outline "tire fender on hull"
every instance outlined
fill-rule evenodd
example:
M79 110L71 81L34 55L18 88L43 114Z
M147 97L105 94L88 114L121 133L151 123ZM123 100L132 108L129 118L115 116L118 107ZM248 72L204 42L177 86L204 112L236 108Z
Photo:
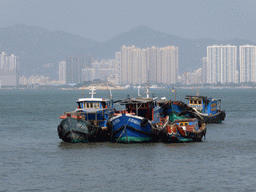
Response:
M145 127L148 123L149 122L147 118L146 118L142 119L140 126L141 125L143 127Z

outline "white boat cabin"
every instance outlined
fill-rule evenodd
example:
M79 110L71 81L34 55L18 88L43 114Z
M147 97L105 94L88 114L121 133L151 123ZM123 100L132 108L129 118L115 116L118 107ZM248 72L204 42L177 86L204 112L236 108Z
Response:
M113 108L113 104L112 100L108 99L98 98L80 98L82 99L78 99L77 104L78 104L78 108L83 109L98 109Z

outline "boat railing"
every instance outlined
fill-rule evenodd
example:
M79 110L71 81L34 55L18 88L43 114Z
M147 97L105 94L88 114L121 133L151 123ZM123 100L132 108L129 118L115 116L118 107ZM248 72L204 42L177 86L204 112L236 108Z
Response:
M77 109L73 111L69 112L65 112L60 118L62 118L62 119L66 117L70 117L69 116L74 118L81 119L87 117L85 118L89 121L104 121L106 120L104 116L105 115L110 113L107 112L107 108L104 108L104 109L88 111L86 111L83 109ZM89 119L89 115L91 114L94 115L95 119ZM102 120L100 119L98 119L98 115L102 115Z
M115 117L116 116L120 114L127 114L134 115L136 114L132 112L128 112L128 108L121 110L114 113Z

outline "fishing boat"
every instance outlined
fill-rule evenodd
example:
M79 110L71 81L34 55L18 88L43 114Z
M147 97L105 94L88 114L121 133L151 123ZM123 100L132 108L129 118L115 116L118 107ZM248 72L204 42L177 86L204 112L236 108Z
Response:
M174 122L169 121L168 125L162 129L162 141L165 142L193 142L202 141L202 138L205 137L206 133L206 130L205 123L199 123L197 119L195 118L189 118L183 117L185 118L182 118L174 120Z
M198 119L200 123L220 123L224 120L226 115L224 110L221 110L221 99L214 99L210 97L200 96L187 96L184 98L188 100L188 104L184 103L185 102L180 101L162 100L158 102L159 106L161 106L164 115L169 115L171 121L174 116L180 116L184 115L190 118L196 118Z
M200 96L187 96L184 98L188 100L188 107L191 107L191 109L184 110L184 111L179 113L179 115L186 114L191 114L195 116L202 121L206 123L220 123L225 120L226 114L224 110L221 110L221 99L215 99L210 97Z
M78 98L77 103L78 107L73 111L69 112L65 112L61 117L60 115L61 122L58 126L58 132L59 138L66 142L81 142L96 141L100 141L109 140L110 135L107 129L107 123L108 119L112 117L114 114L113 102L111 93L110 99L100 98L94 98L94 94L96 94L96 90L94 87L90 90L91 98Z
M157 104L157 98L149 98L149 87L147 87L147 93L146 91L147 97L142 99L140 96L137 98L128 98L124 100L116 102L125 107L125 110L122 110L115 114L115 116L111 118L108 122L108 126L111 131L111 140L114 142L126 143L147 142L157 140L157 133L159 133L158 128L155 124L160 123L160 117L159 113L161 108Z

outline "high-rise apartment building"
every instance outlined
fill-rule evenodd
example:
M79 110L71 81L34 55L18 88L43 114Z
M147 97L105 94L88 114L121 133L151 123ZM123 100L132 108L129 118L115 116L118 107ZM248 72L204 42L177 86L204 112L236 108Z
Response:
M133 66L132 68L133 59L132 52L134 48L135 50L135 46L134 45L130 47L122 46L121 53L121 84L129 84L132 82Z
M207 57L203 57L202 60L202 83L207 83Z
M66 62L65 61L61 61L60 63L59 61L59 82L61 82L65 84L66 82Z
M116 52L115 55L115 67L114 65L115 73L115 82L116 84L120 84L121 82L121 70L120 72L121 68L121 52Z
M1 55L0 53L1 58L1 62L0 65L1 63L0 68L3 69L6 63L6 53L4 52L3 51Z
M12 53L10 57L9 55L9 70L11 71L16 70L17 64L17 57L13 54Z
M236 46L226 45L225 46L221 45L214 45L212 46L208 46L207 49L207 83L236 83L237 81L236 75L237 55L237 48Z
M142 49L136 48L134 45L130 47L123 46L122 48L121 55L121 59L120 72L121 76L120 80L121 84L130 84L137 85L142 84L147 82L147 53L146 49L140 50Z
M157 55L159 48L159 47L152 46L151 48L146 48L147 58L147 65L148 71L147 69L148 82L151 84L156 84L157 82L157 66L158 68L157 61Z
M149 78L148 72L147 61L147 51L146 49L142 49L140 55L140 71L139 84L143 84L147 83L147 82Z
M84 69L86 67L91 67L92 61L93 61L92 57L88 56L80 56L82 57L76 56L70 56L72 57L67 57L66 62L66 82L67 84L80 83L82 82L82 69Z
M250 45L242 45L244 46L239 46L239 51L240 69L240 81L241 83L246 82L256 82L256 46Z
M0 53L1 60L0 61L0 77L1 85L11 86L18 85L19 83L18 71L17 58L14 54L12 54L9 56L4 52L3 51L1 55Z
M120 67L121 75L121 81L120 79L121 84L129 84L138 85L147 83L154 84L158 83L171 84L176 84L178 77L178 48L173 46L164 47L160 48L154 46L150 48L142 49L137 48L134 46L129 47L123 46L121 54L121 63Z
M177 83L178 79L178 47L172 46L166 46L168 47L163 47L158 50L157 59L157 67L156 71L157 77L157 83L169 84L173 84Z

